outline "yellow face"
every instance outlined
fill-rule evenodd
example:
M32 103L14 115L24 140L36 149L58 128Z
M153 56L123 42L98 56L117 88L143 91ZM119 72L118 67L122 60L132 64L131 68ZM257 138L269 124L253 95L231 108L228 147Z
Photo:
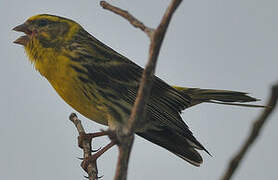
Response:
M77 23L71 20L61 17L52 15L44 14L34 16L30 17L27 21L20 25L15 27L13 30L25 33L25 35L18 38L18 39L13 42L17 44L23 45L28 56L31 62L35 64L36 69L41 72L46 70L50 60L55 60L55 57L60 54L61 55L63 48L70 44L73 39L73 37L82 27ZM48 64L40 65L39 63L43 61L48 61Z
M45 14L41 14L29 18L26 22L20 25L15 27L13 30L26 33L25 34L25 35L21 37L14 41L14 43L20 44L24 46L25 47L29 45L33 41L38 41L38 42L42 47L47 48L56 48L63 44L72 34L73 33L80 28L80 25L73 21L68 19L56 16Z

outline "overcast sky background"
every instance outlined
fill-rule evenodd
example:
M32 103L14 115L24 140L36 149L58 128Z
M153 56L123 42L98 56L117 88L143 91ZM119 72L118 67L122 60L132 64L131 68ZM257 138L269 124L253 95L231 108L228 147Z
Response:
M11 42L23 34L10 31L13 27L22 23L29 17L36 14L47 13L68 17L78 22L91 34L114 49L142 66L146 63L149 41L146 35L139 30L134 28L124 19L108 11L102 9L99 5L99 1L89 0L76 1L56 0L25 0L0 0L0 33L1 69L0 73L1 91L0 109L1 113L0 140L1 144L0 157L0 179L5 180L23 179L34 180L65 179L70 180L83 179L84 172L80 167L81 161L76 158L82 156L82 152L77 146L77 132L73 125L68 119L69 114L74 110L59 97L47 81L36 72L25 56L23 48ZM267 101L271 85L278 81L278 20L278 0L185 0L180 6L172 20L160 53L156 74L170 84L192 87L227 89L250 92L254 96L263 100L258 104L263 104ZM219 179L227 165L228 160L237 151L249 132L250 124L260 113L262 109L257 109L205 104L184 111L183 118L200 141L211 153L213 157L202 152L204 163L200 168L193 167L179 158L165 150L137 136L131 156L128 178L133 180L150 179L199 179L210 180ZM260 137L251 150L235 175L233 179L246 180L277 179L278 125L278 114L276 110L266 124ZM156 27L160 20L170 0L154 0L150 1L134 0L120 0L111 2L129 11L150 27ZM98 160L99 176L104 175L103 179L113 179L117 155L117 148L115 147ZM79 115L88 131L97 131L101 128L105 128ZM108 138L99 138L94 143L95 149L108 143Z

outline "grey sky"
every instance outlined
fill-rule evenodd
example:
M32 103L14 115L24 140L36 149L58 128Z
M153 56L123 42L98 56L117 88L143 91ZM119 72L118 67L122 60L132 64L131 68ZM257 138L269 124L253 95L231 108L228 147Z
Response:
M141 65L146 63L149 41L145 34L131 26L122 18L102 9L99 5L99 1L87 0L80 1L50 0L45 1L37 0L22 1L18 0L0 0L1 39L0 43L1 55L1 69L0 73L1 91L1 98L0 105L1 113L0 140L1 144L0 163L0 179L6 180L23 179L35 180L62 179L82 179L85 174L79 166L80 162L76 157L82 157L81 150L77 148L76 131L73 126L68 120L68 115L74 110L62 101L46 80L39 75L28 61L23 48L11 42L22 34L10 31L13 27L23 22L29 17L36 14L47 13L64 16L73 19L78 22L90 33L117 51ZM263 100L259 104L266 103L270 90L270 86L278 80L278 53L278 20L278 0L231 0L227 1L213 0L191 0L183 2L173 18L161 51L157 71L157 75L170 84L192 87L212 88L236 90L250 92L254 96ZM208 104L204 104L184 111L183 118L203 145L212 153L213 158L202 152L204 163L200 168L195 168L169 152L138 137L136 139L132 153L129 171L129 179L135 180L148 179L218 179L230 158L239 147L248 134L250 124L260 113L261 109L234 107ZM277 139L278 115L277 110L271 117L255 146L249 153L233 179L251 179L256 180L267 179L277 179L277 156L278 148ZM146 24L152 27L156 26L170 0L155 0L151 1L133 0L120 0L112 3L131 12ZM113 148L98 160L99 175L104 175L104 179L113 179L116 162L117 148ZM96 131L103 127L79 115L85 124L88 131ZM103 146L108 142L107 138L96 139L95 148Z

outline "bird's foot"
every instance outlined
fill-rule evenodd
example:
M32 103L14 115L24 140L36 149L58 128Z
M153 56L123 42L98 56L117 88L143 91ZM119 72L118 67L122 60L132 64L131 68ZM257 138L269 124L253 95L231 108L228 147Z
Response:
M116 144L116 142L115 141L111 141L111 142L101 149L94 154L88 157L84 158L81 164L81 166L84 170L84 171L88 172L88 167L90 163L92 163L96 162L97 159L104 153Z
M93 138L102 136L109 135L110 133L110 132L108 129L107 131L103 131L94 133L83 133L78 136L78 145L82 150L83 148L83 143L84 141L88 141L90 144L91 147L91 143ZM96 151L98 151L97 149Z

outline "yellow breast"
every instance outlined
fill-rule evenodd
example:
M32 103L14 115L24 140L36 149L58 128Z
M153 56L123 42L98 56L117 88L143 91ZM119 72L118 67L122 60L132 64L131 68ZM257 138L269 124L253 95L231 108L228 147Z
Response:
M80 113L90 119L100 124L107 125L108 112L105 106L101 105L98 100L94 98L94 94L97 95L93 88L87 89L80 81L78 77L78 72L75 71L71 66L74 62L70 60L65 56L51 53L47 53L46 57L39 60L35 60L34 65L37 70L47 79L56 91L62 98L63 100Z

